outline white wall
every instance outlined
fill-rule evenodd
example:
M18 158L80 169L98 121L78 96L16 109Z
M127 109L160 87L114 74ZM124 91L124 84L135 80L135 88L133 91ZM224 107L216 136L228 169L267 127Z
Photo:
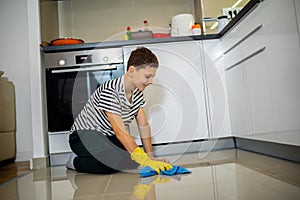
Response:
M109 0L74 0L70 1L58 1L59 37L71 37L83 39L86 42L97 42L106 40L122 40L127 26L131 26L131 28L140 28L143 24L143 20L148 20L150 29L155 32L168 32L169 26L172 16L182 13L188 13L195 14L194 0L137 0ZM45 21L47 24L53 20L50 19ZM50 41L49 38L43 38L43 40ZM44 9L47 11L53 13L51 10Z
M0 35L1 33L0 41L1 45L0 52L0 69L4 71L6 76L14 82L16 95L17 130L16 134L17 150L17 154L16 161L21 161L30 160L31 158L44 157L47 153L45 149L44 131L42 121L41 96L41 76L39 46L40 42L39 23L39 7L38 0L0 0Z
M58 10L57 6L59 1L43 1L39 0L40 2L40 19L41 35L42 41L50 41L54 39L59 37L59 33L58 14Z

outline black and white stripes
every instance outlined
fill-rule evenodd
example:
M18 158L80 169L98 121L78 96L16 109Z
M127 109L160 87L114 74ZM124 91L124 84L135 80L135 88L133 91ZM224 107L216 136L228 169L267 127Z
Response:
M114 133L105 112L110 112L121 116L125 124L128 125L132 121L134 117L137 113L140 107L143 107L145 103L144 97L142 92L137 88L133 91L132 100L132 104L128 101L125 94L124 83L124 76L113 80L106 81L93 93L81 112L80 112L75 121L71 129L71 132L75 130L97 130L105 135L110 136L114 134Z

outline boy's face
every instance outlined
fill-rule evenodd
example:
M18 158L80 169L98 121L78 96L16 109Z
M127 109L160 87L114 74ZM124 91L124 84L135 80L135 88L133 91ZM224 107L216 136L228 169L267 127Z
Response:
M136 68L134 68L134 73L133 71L134 78L134 82L136 87L140 89L142 91L149 85L153 83L153 78L154 78L156 74L157 68L152 67L148 66L147 67L136 70Z

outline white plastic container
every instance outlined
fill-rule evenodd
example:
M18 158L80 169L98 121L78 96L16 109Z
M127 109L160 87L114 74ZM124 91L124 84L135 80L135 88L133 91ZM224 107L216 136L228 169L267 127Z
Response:
M192 27L195 21L194 16L191 14L180 14L172 17L171 28L171 35L172 37L181 36L187 36L192 35Z

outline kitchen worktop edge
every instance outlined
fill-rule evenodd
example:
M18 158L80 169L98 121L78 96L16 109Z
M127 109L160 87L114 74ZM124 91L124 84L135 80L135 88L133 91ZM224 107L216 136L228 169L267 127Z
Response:
M95 49L110 48L114 48L126 46L137 45L149 44L162 43L178 42L187 41L203 40L212 39L216 39L218 38L218 34L210 34L212 35L207 35L201 36L203 35L195 36L183 36L179 37L161 38L153 38L137 40L130 40L124 41L126 40L110 41L87 43L70 45L52 46L46 46L42 47L42 51L45 53L68 52L66 51L70 51L89 50Z

